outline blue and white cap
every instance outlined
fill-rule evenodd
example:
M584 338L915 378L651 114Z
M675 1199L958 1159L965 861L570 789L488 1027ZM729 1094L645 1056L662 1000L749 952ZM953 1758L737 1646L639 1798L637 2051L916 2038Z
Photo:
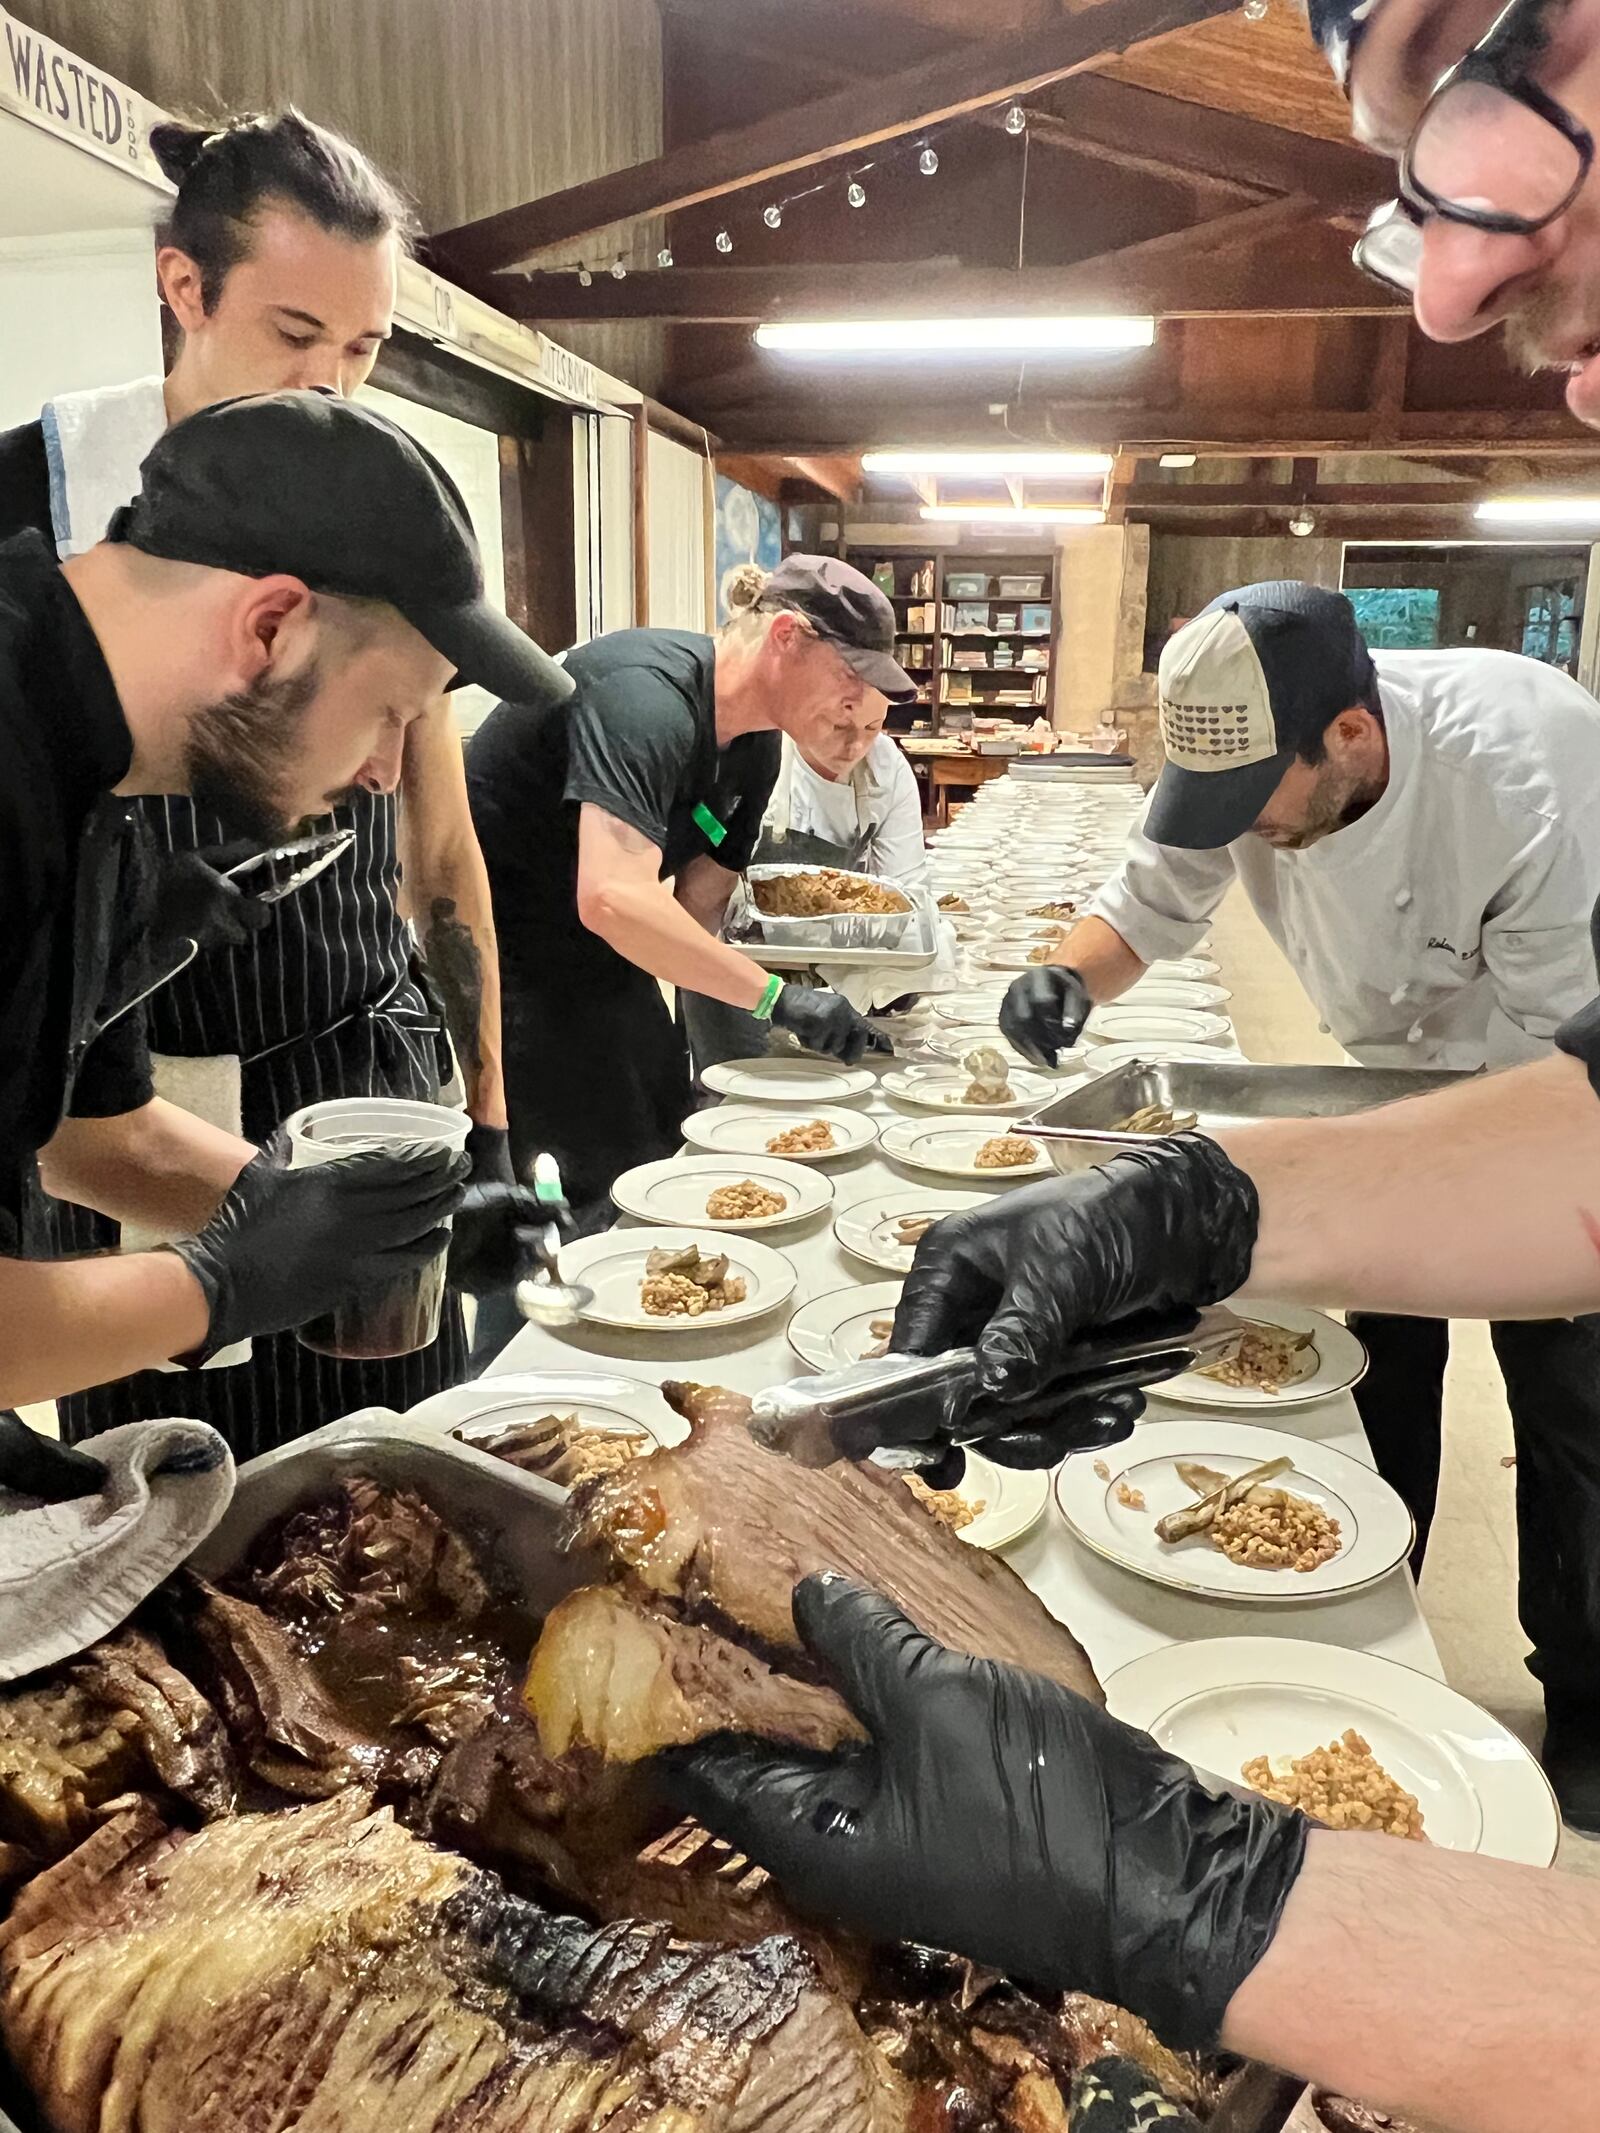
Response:
M1307 0L1308 16L1313 37L1328 60L1341 86L1348 90L1350 68L1367 24L1381 0Z

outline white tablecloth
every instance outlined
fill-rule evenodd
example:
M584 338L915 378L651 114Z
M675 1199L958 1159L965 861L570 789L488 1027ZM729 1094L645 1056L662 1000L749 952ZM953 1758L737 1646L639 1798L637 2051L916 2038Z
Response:
M1408 1570L1400 1569L1377 1585L1349 1598L1315 1604L1245 1608L1191 1597L1141 1580L1100 1559L1071 1538L1052 1500L1040 1525L1006 1552L1006 1559L1086 1647L1102 1680L1127 1662L1165 1643L1228 1635L1284 1635L1374 1652L1441 1678L1442 1670ZM837 1288L888 1278L846 1255L831 1233L836 1211L856 1201L926 1181L926 1174L903 1169L874 1148L825 1166L836 1190L833 1206L807 1222L762 1236L792 1261L799 1277L793 1301L761 1321L678 1334L587 1326L560 1332L526 1325L493 1366L493 1374L556 1369L608 1369L652 1383L670 1377L722 1384L749 1394L806 1373L787 1341L784 1327L798 1304ZM1320 1441L1372 1464L1352 1396L1348 1394L1271 1418L1273 1426ZM875 1117L928 1116L879 1092L861 1101ZM1152 1413L1179 1411L1152 1399Z

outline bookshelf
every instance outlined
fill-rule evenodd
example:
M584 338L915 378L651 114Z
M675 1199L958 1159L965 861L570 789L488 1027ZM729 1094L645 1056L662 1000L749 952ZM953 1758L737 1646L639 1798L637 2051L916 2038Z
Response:
M888 729L903 734L922 721L930 733L969 731L973 715L1013 718L1026 722L1048 713L1054 609L1055 557L1052 551L961 549L930 556L905 547L849 546L846 558L878 583L896 606L898 660L924 692L915 705L890 706Z

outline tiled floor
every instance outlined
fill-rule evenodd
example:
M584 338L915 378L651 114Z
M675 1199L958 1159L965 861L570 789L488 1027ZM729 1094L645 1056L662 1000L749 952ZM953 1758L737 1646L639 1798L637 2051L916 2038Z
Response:
M1542 1733L1543 1713L1538 1687L1522 1664L1527 1645L1517 1622L1515 1603L1516 1540L1513 1509L1514 1474L1501 1463L1511 1452L1510 1423L1486 1327L1460 1323L1453 1329L1451 1365L1446 1388L1446 1444L1442 1491L1422 1585L1424 1607L1451 1685L1490 1710L1536 1749ZM1234 993L1231 1009L1245 1054L1257 1060L1339 1060L1339 1049L1318 1029L1317 1018L1284 958L1260 925L1241 893L1232 893L1211 928L1217 958ZM1581 1872L1600 1874L1600 1843L1567 1836L1558 1863Z

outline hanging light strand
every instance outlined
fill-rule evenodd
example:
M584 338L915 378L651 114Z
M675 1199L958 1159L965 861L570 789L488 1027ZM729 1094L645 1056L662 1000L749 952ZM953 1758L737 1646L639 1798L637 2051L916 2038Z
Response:
M777 232L785 225L793 208L826 195L839 195L852 210L861 211L870 207L872 196L866 181L874 172L886 175L898 165L931 180L942 170L937 129L909 137L904 145L852 165L846 171L763 202L754 214L755 234ZM635 272L669 272L678 262L677 247L669 241L660 240L636 257L622 254L598 270L585 261L572 260L548 269L526 269L524 274L549 271L575 275L582 286L591 287L599 270L620 281ZM718 258L734 253L745 216L731 217L717 227L710 244ZM1005 132L1021 144L1025 170L1028 144L1027 113L1019 102L1007 107L1002 122Z

